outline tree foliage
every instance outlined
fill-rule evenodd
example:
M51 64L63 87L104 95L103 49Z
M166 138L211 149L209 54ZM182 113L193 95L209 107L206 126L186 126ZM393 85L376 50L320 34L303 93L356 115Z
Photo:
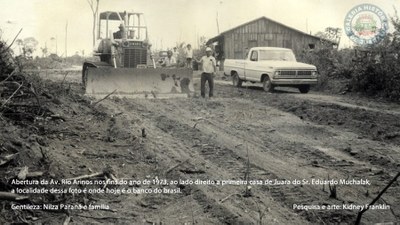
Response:
M33 37L28 37L24 39L23 38L22 45L22 52L24 57L27 58L32 58L32 54L36 51L37 47L37 45L40 43Z
M400 101L400 20L397 15L392 17L391 21L395 31L387 35L382 41L377 44L366 46L357 46L352 49L343 49L339 50L329 47L323 47L316 49L306 51L298 58L302 61L316 65L319 71L320 75L319 83L317 88L321 89L325 89L331 84L340 81L344 81L346 87L336 91L340 92L344 90L364 93L368 95L372 95L379 96L391 99L395 101Z

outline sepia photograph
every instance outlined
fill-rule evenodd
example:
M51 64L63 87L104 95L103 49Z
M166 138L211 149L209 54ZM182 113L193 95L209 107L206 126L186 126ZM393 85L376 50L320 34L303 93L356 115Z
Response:
M201 0L0 0L0 167L0 224L76 225L82 224L171 225L229 225L310 224L399 225L400 221L400 29L400 0Z

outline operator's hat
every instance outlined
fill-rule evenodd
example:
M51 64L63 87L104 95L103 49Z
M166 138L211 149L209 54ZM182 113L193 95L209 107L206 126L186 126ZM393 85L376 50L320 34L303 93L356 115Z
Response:
M207 51L211 51L212 53L212 49L209 47L207 47L206 49L206 53Z

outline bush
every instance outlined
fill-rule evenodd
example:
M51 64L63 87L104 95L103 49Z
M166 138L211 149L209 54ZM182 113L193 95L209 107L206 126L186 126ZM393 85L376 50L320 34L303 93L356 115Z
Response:
M15 69L16 65L13 59L12 52L8 45L4 42L1 39L0 41L0 75L3 74L8 74L12 72Z
M354 63L355 64L352 76L352 86L353 90L363 92L369 95L377 95L391 99L396 101L400 101L400 60L399 55L400 45L398 31L389 35L380 43L376 45L361 49L361 48L355 50L359 53L358 54ZM400 26L395 27L400 29Z
M343 80L351 79L352 68L351 59L354 54L352 50L348 49L338 50L333 48L329 46L322 46L322 47L305 51L300 56L298 60L307 63L312 64L316 66L319 74L318 84L314 88L318 90L325 90L338 89L335 91L343 91L343 87L337 87L334 82L338 81L342 86Z
M299 60L308 63L315 65L320 73L319 82L315 89L320 90L329 90L336 89L336 92L349 91L354 91L363 93L367 95L371 95L383 97L396 101L400 101L400 19L396 16L391 20L395 30L392 34L388 34L380 43L371 46L359 47L352 49L347 49L337 50L327 46L321 47L317 49L306 51L299 57Z

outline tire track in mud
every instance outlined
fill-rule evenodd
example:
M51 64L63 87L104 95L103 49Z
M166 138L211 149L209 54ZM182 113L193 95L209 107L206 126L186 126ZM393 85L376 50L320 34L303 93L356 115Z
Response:
M289 155L297 151L300 153L295 157L300 157L311 163L307 165L300 165L300 170L305 169L309 170L310 169L302 166L311 166L316 168L312 170L323 168L326 174L337 174L344 178L349 176L350 173L353 179L362 178L366 178L365 174L369 172L369 167L368 163L359 162L353 163L354 160L348 161L344 160L339 162L335 157L325 151L321 151L316 147L310 147L300 141L295 143L295 145L286 145L287 143L279 146L279 153L275 154L266 146L262 144L258 144L257 138L249 140L243 133L249 130L245 129L240 133L227 129L222 128L226 126L215 114L210 121L206 120L204 122L204 126L199 126L202 133L207 133L207 131L215 132L219 134L223 132L228 133L231 138L243 139L239 142L231 141L236 143L245 142L242 137L244 137L250 142L249 146L262 152L280 157L282 156L282 151L287 153ZM323 200L328 194L315 187L312 189L308 189L303 187L298 189L306 189L303 191L312 193L311 197L315 197L315 192L319 193L320 197L312 199L308 199L303 195L299 194L297 189L294 191L290 189L295 189L298 187L289 187L284 191L280 186L277 191L273 190L270 192L275 194L276 201L292 202L286 205L290 208L292 203L297 201L306 202L326 202L331 200ZM163 117L172 118L172 121L167 122L167 124L177 124L181 123L187 126L177 133L180 133L188 130L192 127L190 123L190 116L194 117L199 115L197 114L193 114L186 118L189 115L185 115L184 111L179 111L178 109L182 104L171 102L164 102L159 109L164 112L175 112L175 114L171 114ZM242 153L242 157L235 155L241 149L236 149L234 145L226 144L226 141L216 141L216 147L221 156L225 156L232 152L234 157L245 161ZM351 202L355 199L360 203L369 202L368 198L360 198L354 190L360 194L366 191L364 187L357 188L351 187L345 187L340 190L351 195L344 198ZM283 173L270 173L275 170L269 166L261 168L261 171L255 171L256 176L260 175L265 177L274 179L279 177ZM370 177L379 188L385 184L381 181L388 180L388 176L384 174L372 178ZM342 213L342 218L347 219L347 223L353 220L351 218L357 213L346 211ZM190 111L200 112L203 106L195 107L199 102L189 106L185 106L185 108L190 108ZM258 136L262 136L262 133L267 133L271 130L267 129L261 130L254 130L254 134ZM321 217L329 220L331 214L339 213L336 211L322 215ZM208 146L212 151L204 151L208 155L214 156L215 148ZM387 193L395 196L396 191L399 188L394 187ZM320 216L311 215L311 217L307 211L306 214L306 218L318 218ZM210 102L211 105L221 106L221 102ZM251 168L260 168L260 165L253 163ZM315 125L304 125L307 129L314 128ZM285 171L283 174L293 174L294 170L290 171ZM219 157L208 159L209 160L221 161ZM190 135L183 138L185 140L194 135ZM336 221L332 218L331 222L339 222L340 218ZM225 110L217 107L214 113L219 110ZM227 149L221 148L221 142L223 146L227 147ZM242 163L240 171L244 171ZM208 139L204 142L210 143L210 139ZM176 120L178 117L173 115L179 115L179 121ZM238 173L233 170L234 175ZM238 164L233 167L240 167ZM287 192L292 194L282 194ZM225 167L229 169L229 165ZM397 199L394 203L398 203Z
M177 138L188 145L192 144L194 136L203 143L207 143L207 146L195 145L191 148L197 151L205 160L210 162L232 175L237 179L243 179L247 165L246 163L247 159L235 153L240 149L233 150L231 146L227 146L223 143L217 141L204 134L204 131L192 127L181 120L184 115L179 114L179 120L176 119L176 115L167 113L173 111L169 108L160 108L165 104L159 104L157 108L165 114L161 116L157 115L151 119L158 122L156 126L162 130L172 132L173 136ZM256 196L262 198L272 197L274 201L282 204L287 208L291 210L294 204L310 204L314 203L317 204L321 203L320 196L328 194L319 190L311 189L308 187L300 187L292 185L277 185L275 186L260 186L259 190L254 191ZM330 214L325 211L315 212L301 212L300 214L303 218L313 222L321 220L332 222L349 222L354 220L354 215L346 211L341 212L341 218L331 218ZM262 167L254 163L250 163L251 171L250 175L252 179L257 180L275 179L282 180L283 178L270 170ZM266 152L270 151L263 146L252 141L248 140L251 144L250 148L253 146ZM144 104L143 107L149 107L151 104ZM149 112L156 109L148 108Z
M136 104L133 105L125 102L122 104L118 101L117 105L108 101L108 107L124 112L132 112L126 114L129 118L137 121L141 121L142 125L146 127L147 132L153 135L157 135L161 133L165 134L161 137L168 139L167 143L154 142L150 142L154 151L160 150L165 147L168 151L172 148L167 146L172 143L174 147L173 152L155 152L160 154L158 158L166 161L170 164L174 164L177 157L179 161L185 158L194 157L194 154L186 151L192 146L185 143L183 143L172 134L170 134L173 125L169 124L155 122L154 118L148 116L151 114L148 110L141 108ZM183 193L192 192L193 199L204 208L204 213L209 213L223 224L252 224L256 223L256 220L246 215L246 213L235 213L230 208L226 207L222 204L219 204L217 199L213 196L209 194L209 189L205 188L189 187L184 188ZM173 179L179 177L183 179L194 179L194 175L190 176L181 172L171 172L174 174ZM162 146L154 146L160 144ZM180 157L176 156L180 153ZM169 164L164 162L164 165ZM192 159L197 161L197 159ZM190 154L185 156L188 153ZM177 150L182 149L184 150Z
M294 115L305 122L309 121L329 129L336 132L339 136L343 137L350 134L353 138L344 138L344 143L338 142L329 144L333 146L337 145L342 146L347 143L347 146L336 148L336 152L332 154L329 149L319 146L311 146L310 150L315 149L314 154L306 154L309 156L315 155L318 161L318 155L329 155L335 158L354 158L351 160L344 160L344 164L334 165L329 165L327 169L331 169L341 171L344 175L349 174L356 178L369 178L377 186L368 188L370 193L377 192L383 188L386 184L400 169L400 150L399 146L400 138L400 115L391 111L367 110L362 107L350 107L330 102L325 102L309 100L305 99L304 95L298 98L292 94L279 93L269 94L262 91L249 88L242 89L218 86L222 90L219 94L233 98L237 97L252 101L255 105L270 106ZM393 185L386 193L389 196L396 196L400 189L400 185ZM393 206L399 205L399 198L390 198L389 204ZM400 210L396 206L394 210L398 216ZM364 203L371 200L361 201ZM372 214L371 218L376 219ZM353 165L353 161L357 162ZM319 166L321 163L314 166Z
M243 99L249 99L257 103L274 107L286 112L291 113L305 120L313 122L322 125L328 125L337 126L353 131L353 132L367 136L373 140L378 140L400 145L400 115L384 111L380 112L377 110L368 110L360 106L359 108L346 106L328 102L323 102L319 100L307 99L302 95L296 98L296 94L278 93L266 93L254 87L242 88L237 88L226 85L218 85L218 94L222 97L239 97Z
M382 148L379 152L363 151L359 151L355 158L369 162L377 166L381 166L391 171L398 171L400 168L400 137L400 115L389 113L384 111L380 113L378 110L370 111L363 108L348 107L327 102L308 100L303 97L298 98L293 94L288 95L285 93L266 93L253 87L243 88L235 88L231 86L223 85L218 85L218 90L217 96L228 97L238 97L252 101L257 105L262 105L276 108L285 112L293 114L302 120L311 122L319 125L332 127L340 131L349 131L358 135L359 141L368 140L388 144L394 146L386 150Z
M153 126L166 134L164 138L175 139L188 154L192 157L201 157L193 159L195 167L202 162L211 163L206 171L206 175L186 174L183 172L179 172L179 176L185 178L194 180L198 178L209 179L217 179L219 174L228 179L243 179L243 173L246 169L246 160L236 154L230 149L224 146L220 146L217 142L213 141L211 137L194 128L182 123L177 119L180 115L165 115L165 112L171 110L158 108L159 104L138 103L133 101L124 101L122 106L117 105L113 108L124 108L124 111L131 111L133 109L146 117L143 122L150 130L154 131ZM227 206L218 202L223 197L234 192L241 193L237 191L238 187L229 187L227 186L220 188L212 186L202 188L192 187L194 191L194 199L205 208L205 211L212 211L212 215L217 218L222 222L228 224L252 224L257 223L257 213L254 205L254 201L249 198L240 197L241 202L237 204L231 204ZM292 206L281 206L280 200L286 197L281 194L285 191L279 191L281 187L273 187L275 195L274 202L279 197L278 202L272 203L279 207L284 207L278 213L285 217L292 224L304 224L308 222L300 218L290 210L286 210ZM274 177L279 177L255 165L251 164L251 175L252 179L262 179ZM262 203L271 198L269 194L262 191L257 191L257 202ZM293 188L286 188L287 192L292 189L293 194L287 193L293 196L298 195L297 191ZM205 146L194 142L193 140L197 140L201 143L209 143ZM265 209L269 208L269 203L265 203ZM242 204L247 205L244 209ZM150 113L152 112L161 112L159 113ZM238 197L232 197L233 200ZM288 215L289 211L293 213ZM210 193L216 194L212 196ZM220 197L215 198L216 195Z

